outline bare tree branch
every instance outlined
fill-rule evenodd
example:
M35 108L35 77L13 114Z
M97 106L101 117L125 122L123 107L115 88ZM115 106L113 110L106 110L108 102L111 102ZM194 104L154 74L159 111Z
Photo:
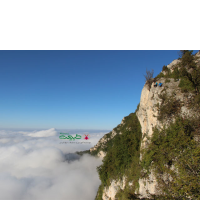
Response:
M146 82L149 88L149 90L150 90L152 82L153 82L153 78L154 70L153 69L150 71L149 72L146 68L146 75L144 75L145 79Z

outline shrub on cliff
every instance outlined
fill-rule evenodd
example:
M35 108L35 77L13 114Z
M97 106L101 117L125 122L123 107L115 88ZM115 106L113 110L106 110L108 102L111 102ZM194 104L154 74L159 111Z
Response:
M200 158L200 146L198 142L194 140L194 135L197 131L199 120L193 119L185 119L178 117L175 122L171 124L168 128L164 127L161 131L155 128L149 144L147 148L144 151L143 159L141 164L147 173L151 168L154 172L157 180L159 192L167 198L176 199L174 198L186 199L189 197L192 199L200 199Z
M191 81L187 78L183 77L184 78L181 78L179 85L179 86L181 89L181 91L185 93L194 91L194 87Z
M199 67L195 67L192 72L191 74L192 78L192 82L197 94L199 94L200 92L200 68Z
M166 77L165 76L161 71L161 73L157 75L154 79L154 83L155 82L160 78Z
M159 95L159 98L163 100L162 101L161 105L158 105L158 112L159 110L157 118L159 121L171 119L171 118L173 115L177 115L179 113L181 106L181 105L180 101L175 98L176 97L170 96L169 96L165 93Z
M195 68L196 64L195 66L194 58L193 54L192 56L193 51L185 50L182 51L181 63L183 67L188 67L189 69L191 68Z
M162 71L166 71L167 72L169 70L167 66L164 65L162 69Z
M107 186L109 185L111 180L114 179L118 179L124 175L124 174L129 173L129 176L134 176L135 178L135 173L139 175L139 170L135 164L139 164L139 152L142 133L141 132L141 127L137 117L135 113L130 114L126 122L130 125L124 129L121 130L123 134L117 134L112 140L112 147L108 147L107 149L107 153L103 160L103 164L98 167L97 168L98 173L103 185ZM138 178L134 181L137 182L139 178L139 176L138 175ZM131 170L127 170L130 169L131 167Z

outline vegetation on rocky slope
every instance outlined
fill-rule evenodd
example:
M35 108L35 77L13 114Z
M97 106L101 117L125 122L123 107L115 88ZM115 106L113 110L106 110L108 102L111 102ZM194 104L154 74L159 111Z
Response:
M103 190L105 187L109 186L112 180L118 180L125 176L127 177L125 189L119 189L115 197L119 200L138 199L136 192L139 186L138 183L139 178L148 178L150 171L154 172L158 185L157 191L159 192L160 196L152 196L152 199L200 199L200 147L199 143L200 131L200 118L197 116L188 118L188 116L184 117L181 113L182 102L175 97L175 93L168 95L163 89L163 93L159 96L161 103L157 105L158 111L157 119L164 125L162 129L155 127L151 138L148 138L146 148L140 152L140 146L142 138L141 127L135 113L132 113L126 117L123 124L117 126L114 130L117 134L111 139L112 132L106 134L105 138L109 138L107 142L92 153L95 155L101 150L107 153L103 160L103 164L97 168L102 183L100 186L95 200L102 200ZM186 97L190 97L190 102L188 108L195 109L196 113L200 113L200 63L191 51L183 50L176 65L169 69L167 66L163 66L162 72L148 83L146 82L150 88L152 83L158 81L161 77L165 77L165 83L170 82L170 78L174 78L175 81L180 80L179 87ZM140 154L142 154L142 160L140 161ZM167 120L170 122L165 126ZM133 185L129 186L130 181Z
M176 99L174 95L169 96L165 91L158 97L162 100L160 106L158 103L158 114L157 119L165 124L166 119L171 119L171 125L169 124L162 129L154 128L152 137L148 139L147 147L142 152L143 158L141 163L142 171L142 177L148 177L150 171L154 172L158 185L157 191L162 195L162 199L200 199L200 147L199 143L200 131L200 119L198 115L192 117L184 116L179 112L183 103ZM173 68L173 72L165 66L163 66L163 73L161 73L155 78L157 79L161 77L169 78L180 79L179 87L184 94L191 97L189 108L191 109L195 109L196 113L200 112L200 68L199 63L195 61L192 51L184 51L180 60L181 62ZM172 123L172 119L176 120Z
M147 176L150 171L150 169L154 172L159 186L157 189L161 194L165 195L166 198L171 199L175 198L186 199L190 197L193 199L200 199L200 146L198 141L193 138L198 135L198 133L200 126L200 119L184 119L180 117L177 117L176 121L167 128L165 126L162 130L154 129L153 137L149 138L149 143L148 147L144 149L143 158L141 165L143 168L143 176Z
M162 77L167 78L174 78L175 80L180 79L180 83L179 86L182 90L182 92L186 93L190 92L195 94L196 96L196 104L197 102L199 106L200 104L200 100L199 102L200 96L200 64L199 62L192 53L194 51L187 51L185 50L183 54L182 52L182 56L179 60L181 61L178 64L173 67L173 70L169 69L167 66L163 66L162 72L153 80L156 81L160 78Z
M139 152L141 140L142 133L141 132L141 127L139 122L135 113L131 113L130 115L125 118L125 126L122 125L119 131L120 131L113 139L108 142L106 151L107 153L103 160L103 164L97 168L102 184L99 189L96 199L101 199L101 196L103 187L109 186L112 180L116 180L121 179L124 175L129 178L125 182L133 181L133 188L130 190L126 189L127 195L134 195L135 189L139 186L138 183L140 170L139 168Z

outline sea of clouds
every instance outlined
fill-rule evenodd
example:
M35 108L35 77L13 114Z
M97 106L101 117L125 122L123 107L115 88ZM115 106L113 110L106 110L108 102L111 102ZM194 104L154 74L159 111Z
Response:
M94 200L99 186L100 182L96 169L102 162L101 158L96 158L89 155L79 156L73 153L77 151L87 150L95 145L102 136L109 131L57 130L52 128L47 130L0 130L0 199L5 200L46 200L50 199L55 200ZM82 136L85 134L90 135L87 141L82 138L82 139L77 142L91 142L89 143L69 143L69 140L59 139L60 132L64 133L68 133L74 136L78 134ZM71 162L69 158L73 158Z

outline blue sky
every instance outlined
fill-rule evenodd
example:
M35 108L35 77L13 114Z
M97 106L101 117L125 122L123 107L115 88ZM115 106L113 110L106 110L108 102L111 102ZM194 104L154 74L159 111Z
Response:
M173 60L178 58L178 51L137 51L132 51L0 51L0 128L37 128L84 129L112 129L120 123L123 117L128 115L135 110L140 100L141 91L145 83L144 76L147 68L149 70L154 69L154 77L162 70L162 66L171 63Z

